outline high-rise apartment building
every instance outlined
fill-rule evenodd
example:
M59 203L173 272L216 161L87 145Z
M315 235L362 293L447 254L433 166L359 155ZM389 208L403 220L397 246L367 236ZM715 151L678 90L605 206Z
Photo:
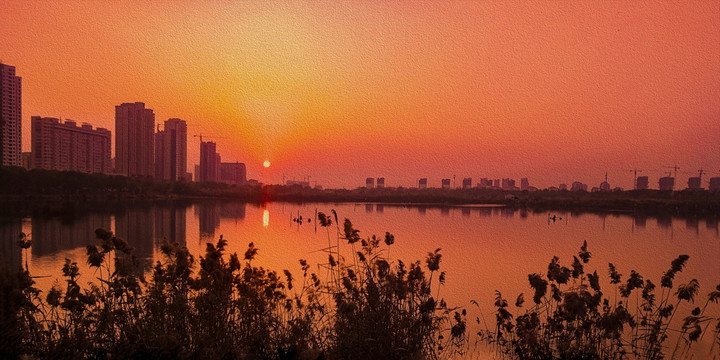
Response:
M529 190L530 188L529 182L528 178L521 178L521 184L520 189L524 191L525 190Z
M369 189L373 189L375 186L375 180L376 179L368 177L370 178L366 178L366 188Z
M116 106L115 112L116 138L115 150L116 160L116 167L115 172L121 175L146 178L155 176L154 157L154 132L155 116L152 109L146 109L144 102L126 103Z
M462 182L462 188L464 189L468 189L472 187L472 178L470 177L466 178L464 178Z
M427 178L421 178L420 180L419 178L418 187L420 189L426 189L427 187Z
M667 176L659 179L659 189L663 191L671 191L674 189L674 185L675 179L674 177Z
M0 166L22 166L21 131L21 78L15 75L15 67L0 63Z
M385 178L383 177L376 179L376 188L385 188Z
M200 152L199 181L204 182L218 182L219 179L220 157L216 150L216 142L201 142L200 147Z
M226 163L224 162L220 164L220 170L219 168L220 175L219 180L225 183L239 185L244 185L246 182L246 167L244 163L237 162L231 163Z
M107 174L111 172L111 132L103 128L92 129L92 125L85 123L78 127L75 121L67 120L63 123L57 118L34 116L31 119L31 158L32 168L40 169L83 172L88 173L102 173Z
M159 180L170 181L181 181L185 180L187 169L187 123L180 119L172 118L164 122L164 129L155 133L155 178Z
M450 189L451 179L442 179L441 181L441 185L442 189Z

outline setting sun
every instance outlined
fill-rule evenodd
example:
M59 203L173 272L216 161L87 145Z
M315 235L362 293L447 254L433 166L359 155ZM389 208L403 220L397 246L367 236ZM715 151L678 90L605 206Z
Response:
M267 160L263 162L263 166L266 168L269 168L270 166L270 162Z

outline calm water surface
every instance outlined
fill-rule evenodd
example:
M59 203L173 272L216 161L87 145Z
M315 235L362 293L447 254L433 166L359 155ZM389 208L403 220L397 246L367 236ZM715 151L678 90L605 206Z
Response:
M58 279L65 257L77 261L85 281L95 278L85 262L85 245L95 243L93 231L99 227L110 229L133 245L145 271L150 271L153 263L161 259L158 247L163 238L184 244L197 256L202 255L207 242L216 240L221 235L228 240L230 252L243 253L251 241L260 249L257 261L262 265L279 272L285 269L300 275L299 258L315 265L327 262L327 255L318 250L328 245L328 230L315 224L315 212L337 211L341 229L344 218L349 218L363 237L382 236L388 231L395 235L396 242L389 250L389 257L407 262L424 259L428 252L441 247L441 271L447 271L447 281L440 294L452 306L468 306L471 300L479 301L480 308L472 312L492 322L494 290L500 290L506 298L513 299L520 293L525 293L527 298L532 291L527 282L528 273L544 273L551 258L556 255L568 267L585 239L593 256L587 269L606 275L608 262L614 263L620 273L627 275L633 269L657 284L672 260L681 254L690 255L689 264L676 280L676 285L697 277L701 286L702 306L707 293L720 282L720 237L717 220L615 215L577 214L566 212L538 213L494 207L464 207L396 206L377 204L307 204L271 203L261 206L237 203L205 203L188 206L174 206L129 208L122 211L92 214L70 219L33 217L0 220L0 235L3 239L2 254L6 261L16 266L24 263L23 253L11 241L20 230L30 234L34 241L27 260L32 274L50 276L38 279L38 286L47 289ZM350 255L350 247L341 243L341 252ZM329 233L334 244L336 229L334 223ZM302 226L291 220L303 216ZM325 271L314 267L320 276Z

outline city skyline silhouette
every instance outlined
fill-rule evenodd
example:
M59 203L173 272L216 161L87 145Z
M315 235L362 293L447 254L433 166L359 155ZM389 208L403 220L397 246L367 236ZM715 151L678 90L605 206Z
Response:
M421 177L438 188L443 178L529 178L531 185L543 188L580 181L594 188L608 175L609 184L631 190L636 176L650 176L650 188L676 164L681 168L675 179L676 189L685 188L686 179L705 169L703 188L710 177L720 176L720 153L717 142L720 126L720 11L715 3L574 4L552 3L536 6L519 3L401 4L265 4L71 3L27 3L11 1L2 5L0 33L6 34L0 48L0 59L22 78L22 151L30 151L31 116L70 119L113 131L113 157L115 153L115 106L129 102L142 102L155 111L155 125L172 118L187 120L187 172L199 163L200 143L193 135L214 136L223 161L246 163L248 178L270 183L309 178L327 188L362 188L365 177L386 178L388 187L413 187ZM629 169L644 169L633 176Z

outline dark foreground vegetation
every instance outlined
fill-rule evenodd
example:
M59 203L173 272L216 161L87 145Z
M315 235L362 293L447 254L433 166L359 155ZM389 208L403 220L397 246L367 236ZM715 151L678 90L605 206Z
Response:
M600 275L595 270L591 273L584 269L592 256L585 242L569 268L561 265L557 256L552 259L545 274L529 274L528 279L533 292L528 302L521 293L511 306L498 290L495 299L496 315L495 328L478 332L481 339L492 344L498 357L517 359L659 359L713 358L720 356L720 318L717 306L708 311L710 305L717 305L720 299L720 284L705 297L699 294L699 283L695 279L674 288L675 276L682 271L689 257L683 254L672 262L657 284L632 270L626 281L611 262L608 266L611 289L605 294L601 289ZM706 336L710 337L711 348L700 354L692 354L691 345ZM683 305L692 309L683 319L681 329L670 328L671 323ZM674 344L667 344L669 338L674 338Z
M97 245L87 245L87 263L94 272L80 275L77 263L67 258L62 269L64 280L45 293L34 287L34 279L27 269L1 269L0 273L0 358L105 359L109 358L204 359L418 359L487 357L487 347L499 358L524 359L645 359L686 358L692 344L707 336L712 344L711 352L720 355L720 318L715 318L720 297L720 284L707 297L700 295L697 280L674 287L675 278L689 259L681 254L660 279L659 286L632 270L626 280L609 264L610 290L603 293L599 274L585 269L592 255L585 243L569 268L561 265L558 258L552 258L546 273L527 276L533 292L527 302L521 293L512 306L496 291L496 321L490 327L477 317L477 332L469 326L467 308L451 308L438 296L446 274L440 271L440 248L428 254L424 262L407 263L388 257L395 236L362 238L347 218L341 227L334 210L331 217L319 212L318 221L327 231L327 263L314 266L300 259L301 276L286 270L278 272L256 265L259 250L251 242L244 254L226 254L227 240L220 237L216 244L208 243L204 255L197 259L182 245L165 243L161 247L162 258L150 274L139 273L131 246L104 229L96 230ZM689 311L678 330L669 326L684 305ZM27 251L32 242L22 234L17 244ZM676 344L667 344L668 337L677 339Z
M16 167L0 167L0 199L3 203L14 202L109 201L130 201L179 199L192 200L201 198L226 199L257 203L270 201L305 202L367 202L409 204L438 204L451 205L474 204L494 204L516 208L527 208L537 211L559 210L636 213L649 215L664 214L687 216L717 217L720 212L720 193L703 190L666 191L650 190L587 193L583 191L508 191L485 189L433 189L397 188L371 189L360 188L351 190L338 189L322 190L291 186L270 185L262 186L238 186L219 183L163 182L128 177L43 170L27 170ZM511 200L505 197L512 194Z
M215 244L207 244L206 254L197 261L183 246L165 243L161 249L164 259L158 262L148 280L136 271L131 249L125 241L102 229L95 231L100 245L87 246L87 264L96 271L82 279L76 262L67 259L63 268L65 284L43 293L35 287L27 268L19 272L4 270L0 276L0 330L0 358L131 358L264 359L386 359L450 357L465 334L464 322L433 295L444 281L444 274L438 273L441 256L438 251L429 254L424 264L418 261L406 265L400 261L390 262L385 253L395 240L392 235L362 239L349 221L345 221L342 234L336 220L319 213L320 223L328 229L328 263L319 265L316 273L304 259L299 261L303 274L297 277L287 270L280 273L254 265L258 250L251 242L244 254L225 254L226 240L222 238ZM340 236L353 250L352 260L339 256ZM18 243L26 249L32 244L22 237ZM88 287L82 286L90 277L95 282ZM331 227L339 234L331 239Z

